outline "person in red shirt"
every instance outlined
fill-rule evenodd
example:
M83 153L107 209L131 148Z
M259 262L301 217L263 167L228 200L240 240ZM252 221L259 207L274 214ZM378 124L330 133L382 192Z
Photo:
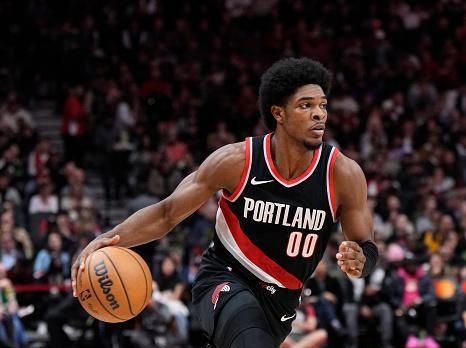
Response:
M78 166L82 164L84 154L86 149L85 144L85 138L88 126L87 113L83 102L84 90L82 86L78 85L71 88L71 89L64 105L62 118L61 133L63 137L65 148L65 157L67 161L74 161Z

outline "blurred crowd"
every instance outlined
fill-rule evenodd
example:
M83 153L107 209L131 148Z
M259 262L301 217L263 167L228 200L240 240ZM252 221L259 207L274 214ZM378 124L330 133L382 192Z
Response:
M99 1L4 0L0 2L0 99L0 347L22 347L28 345L26 332L47 332L49 347L63 347L79 340L85 346L85 330L94 328L93 340L103 346L160 347L200 347L204 344L195 318L189 316L189 292L202 254L214 232L215 196L163 240L137 248L150 265L154 276L154 297L148 309L136 320L115 327L91 322L69 293L69 268L74 256L88 241L109 227L107 212L116 206L127 208L128 214L166 197L208 154L220 146L268 131L259 118L256 101L261 73L277 59L290 56L305 56L319 60L334 73L326 140L362 165L368 181L369 204L373 214L376 240L381 257L377 270L367 279L348 279L337 270L334 255L343 235L335 231L325 258L303 291L303 300L290 336L282 347L428 347L460 347L466 336L466 77L466 4L460 0L311 1L299 0L206 0L198 2L177 0ZM61 121L62 151L52 145L57 143L39 133L35 110L44 101L53 101ZM91 174L101 177L105 208L98 207L95 187L87 179Z

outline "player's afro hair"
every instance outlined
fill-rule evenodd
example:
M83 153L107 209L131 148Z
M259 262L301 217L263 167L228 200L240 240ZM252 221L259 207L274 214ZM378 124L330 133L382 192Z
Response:
M261 82L259 89L259 98L258 102L261 115L267 127L271 130L276 129L276 121L271 112L271 107L274 105L284 106L290 96L294 94L297 89L308 84L315 84L320 86L327 96L331 86L331 73L319 62L306 58L286 58L276 62L262 75Z

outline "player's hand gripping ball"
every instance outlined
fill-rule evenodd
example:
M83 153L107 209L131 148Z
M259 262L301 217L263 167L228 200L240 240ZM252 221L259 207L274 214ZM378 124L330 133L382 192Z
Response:
M84 269L78 271L76 283L76 294L80 303L87 312L95 318L105 322L114 323L128 320L136 316L144 309L152 295L152 279L150 271L144 260L135 252L126 248L114 246L108 246L92 252L86 259Z
M366 259L362 249L357 242L349 241L345 241L340 244L339 249L337 255L336 253L337 262L341 270L349 276L359 278L362 273Z

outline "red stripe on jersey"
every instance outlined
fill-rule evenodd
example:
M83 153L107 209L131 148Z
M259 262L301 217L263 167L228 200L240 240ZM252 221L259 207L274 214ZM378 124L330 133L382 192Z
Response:
M241 177L239 182L235 188L232 194L227 194L226 190L223 190L223 194L226 199L230 201L233 201L238 198L239 195L242 191L243 190L246 183L247 178L249 174L251 163L251 138L249 137L245 139L245 163L242 172Z
M226 292L230 291L230 289L227 285L229 284L229 282L225 282L216 286L216 287L213 292L211 297L211 301L214 306L214 310L216 306L219 299L220 293L220 292L224 291Z
M330 204L334 219L336 219L337 215L337 206L335 197L334 182L334 166L336 158L339 152L340 151L336 148L335 148L329 160L328 177L329 175L329 186Z
M275 166L272 156L271 147L271 143L272 133L268 133L264 138L265 144L266 156L266 160L268 163L270 168L277 180L287 185L291 185L295 184L304 179L314 170L317 165L318 160L320 156L321 146L314 150L312 159L310 164L308 168L301 174L297 177L292 179L287 179L283 178Z
M299 289L303 286L302 282L293 275L289 273L269 257L249 239L247 235L242 230L238 219L231 210L227 202L221 197L219 204L229 229L241 251L253 264L261 269L268 274L276 279L288 289Z

